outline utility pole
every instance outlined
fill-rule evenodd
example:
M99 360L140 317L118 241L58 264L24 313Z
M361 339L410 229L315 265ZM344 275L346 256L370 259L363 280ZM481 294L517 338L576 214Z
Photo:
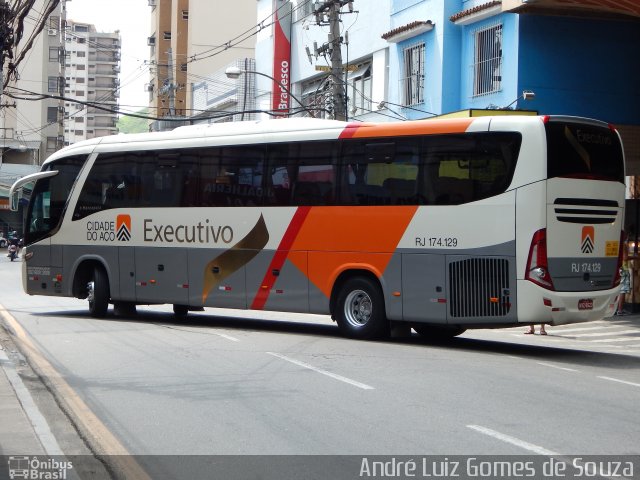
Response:
M341 46L343 42L343 38L340 34L340 22L341 8L345 5L349 5L349 11L353 13L353 0L326 0L323 4L317 5L314 11L317 25L329 25L330 29L328 40L326 44L320 47L316 47L315 52L316 57L321 54L328 54L330 62L330 88L332 100L333 116L336 120L346 120L346 84L343 79L344 77L344 67L342 61L342 57Z
M4 66L5 58L13 59L12 51L14 39L13 33L14 35L13 29L10 24L11 18L9 4L4 0L0 0L0 109L1 107L1 98L4 88Z
M330 52L331 66L331 85L334 113L335 120L346 120L346 111L345 86L343 83L343 71L341 47L342 42L342 38L340 34L340 9L343 3L339 1L333 1L329 9L329 20L330 24L329 43L331 46Z

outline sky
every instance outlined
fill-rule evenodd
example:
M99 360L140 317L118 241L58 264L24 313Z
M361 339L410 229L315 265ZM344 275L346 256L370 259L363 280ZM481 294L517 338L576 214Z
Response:
M97 30L101 32L112 32L119 29L121 38L121 67L120 80L121 84L120 97L120 109L124 111L136 111L148 106L148 94L144 89L145 83L149 83L149 71L146 63L149 59L150 51L147 42L150 32L151 8L148 4L148 0L70 0L66 2L67 14L67 19L95 25Z

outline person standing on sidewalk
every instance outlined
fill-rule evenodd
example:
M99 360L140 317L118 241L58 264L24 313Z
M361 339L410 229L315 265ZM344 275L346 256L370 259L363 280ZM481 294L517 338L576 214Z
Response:
M628 267L628 263L627 254L625 249L623 262L621 268L620 272L621 278L620 287L620 291L617 308L614 314L618 316L627 315L628 312L624 311L625 295L631 291L631 279L630 272Z

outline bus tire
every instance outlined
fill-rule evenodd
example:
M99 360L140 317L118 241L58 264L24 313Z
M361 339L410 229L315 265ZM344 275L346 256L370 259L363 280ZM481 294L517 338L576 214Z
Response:
M363 339L372 339L388 337L390 330L389 322L386 316L383 294L378 283L368 277L355 277L346 281L340 290L337 299L337 307L336 316L337 324L344 334L352 338Z
M412 328L423 338L431 340L445 340L453 338L460 335L466 331L465 328L458 326L449 326L445 325L441 326L437 325L413 325Z
M185 318L188 314L189 308L187 305L175 304L173 306L173 310L175 317L180 318Z
M106 272L102 267L96 266L94 269L92 277L87 286L87 298L89 305L89 312L92 317L97 318L104 318L107 313L110 297L108 276Z

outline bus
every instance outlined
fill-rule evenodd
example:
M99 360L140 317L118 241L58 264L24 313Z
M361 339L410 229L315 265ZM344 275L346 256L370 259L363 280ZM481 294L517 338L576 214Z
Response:
M167 132L102 137L73 144L49 156L40 171L13 184L11 203L17 205L21 187L31 186L24 223L23 286L27 294L87 298L90 316L103 318L113 303L115 314L134 315L137 305L172 304L176 317L208 307L329 314L346 336L366 339L387 337L393 326L431 338L453 337L470 328L493 328L542 323L554 325L599 320L612 315L619 293L625 190L624 159L620 136L610 124L586 118L555 116L499 116L381 123L354 123L306 118L186 126Z

